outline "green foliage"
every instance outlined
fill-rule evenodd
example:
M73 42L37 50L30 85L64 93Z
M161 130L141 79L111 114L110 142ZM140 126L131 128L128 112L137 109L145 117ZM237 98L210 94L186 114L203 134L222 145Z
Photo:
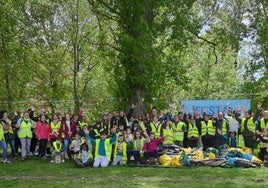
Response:
M72 1L26 0L10 1L1 2L0 22L0 81L1 79L0 107L11 110L23 110L32 105L46 106L52 109L63 109L76 112L83 107L92 120L99 118L102 112L123 109L127 109L131 103L137 104L137 111L150 110L151 106L155 106L160 109L166 109L169 104L177 103L182 99L211 99L234 98L252 98L254 107L258 101L266 101L268 95L267 84L267 35L267 2L263 0L215 0L148 0L144 1L134 0L78 0Z

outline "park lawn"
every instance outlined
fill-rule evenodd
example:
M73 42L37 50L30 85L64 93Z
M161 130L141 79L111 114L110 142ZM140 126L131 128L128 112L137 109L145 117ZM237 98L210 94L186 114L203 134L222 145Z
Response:
M163 188L166 187L263 187L268 184L268 170L266 167L258 168L225 168L217 167L213 168L209 167L182 168L152 167L132 167L120 166L114 167L110 166L106 168L92 168L92 167L81 169L76 168L73 163L55 164L50 164L49 159L45 160L36 158L23 162L17 161L10 164L0 164L0 188L7 187L44 187L48 188L55 187L62 187L66 188L71 187L79 188L88 187L92 188L94 187L98 188L105 187L109 188L132 187L154 188L159 187Z

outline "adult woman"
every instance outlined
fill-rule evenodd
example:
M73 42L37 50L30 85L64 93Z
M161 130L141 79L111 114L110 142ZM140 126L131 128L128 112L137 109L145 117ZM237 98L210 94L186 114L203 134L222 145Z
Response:
M21 155L23 162L27 157L29 160L30 156L30 148L31 140L33 135L31 129L34 128L35 128L35 126L33 122L29 117L29 113L27 110L25 113L24 111L23 117L18 120L16 127L19 128L18 133L18 138L20 139L21 145Z

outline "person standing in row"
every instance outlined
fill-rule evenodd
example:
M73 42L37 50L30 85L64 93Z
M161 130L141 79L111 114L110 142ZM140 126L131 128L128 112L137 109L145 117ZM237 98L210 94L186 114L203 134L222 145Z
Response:
M23 161L30 158L30 150L31 140L33 135L32 130L32 128L35 128L35 124L34 123L29 117L29 113L27 110L25 113L24 111L23 117L18 120L16 127L19 128L18 132L18 136L20 140L21 144L21 153L22 161Z

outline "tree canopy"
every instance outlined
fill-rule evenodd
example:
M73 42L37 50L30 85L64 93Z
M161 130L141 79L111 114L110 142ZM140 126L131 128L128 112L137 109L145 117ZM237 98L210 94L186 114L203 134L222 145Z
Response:
M167 108L169 104L179 104L180 99L220 99L251 98L254 104L260 102L267 103L268 94L267 87L268 31L267 0L147 0L143 1L137 0L55 0L14 0L1 1L0 22L0 75L1 83L0 104L1 108L10 110L23 110L32 105L48 107L53 110L68 110L76 113L81 107L86 110L89 116L94 117L101 112L116 109L128 109L131 104L135 104L140 112L147 110L154 106L163 109Z

